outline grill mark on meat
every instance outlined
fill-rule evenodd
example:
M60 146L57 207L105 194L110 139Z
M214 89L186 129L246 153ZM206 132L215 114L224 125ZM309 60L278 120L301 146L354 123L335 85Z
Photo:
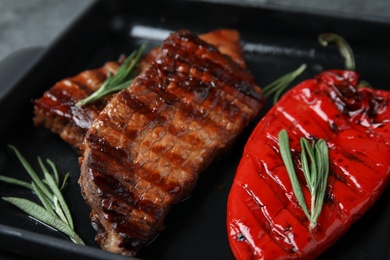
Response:
M80 74L80 77L75 77L70 79L70 80L82 83L86 86L86 89L82 89L85 91L90 91L90 93L87 93L87 97L88 96L93 92L100 88L102 82L104 82L107 78L107 74L109 73L111 74L115 74L119 65L120 65L120 62L117 63L109 63L105 70L99 70L101 69L93 70L88 70L83 73ZM110 65L115 64L115 66Z
M219 79L226 85L235 87L238 89L237 84L235 80L234 81L235 77L230 74L231 72L234 76L233 72L237 67L233 69L227 68L224 67L212 60L205 60L204 57L200 58L194 56L189 58L181 56L177 56L175 59L176 62L180 62L186 64L191 64L191 70L196 71L200 74L204 74L211 79L210 82L214 80ZM187 85L189 89L197 89L201 90L203 85L198 85L194 83ZM208 79L204 77L202 83L206 83ZM203 53L196 53L202 57ZM209 68L211 63L212 65L210 70ZM224 75L224 77L220 76ZM255 97L256 95L252 96ZM183 51L184 56L185 55ZM160 61L163 62L165 61Z
M189 69L190 64L182 64L180 63L175 66L182 69L173 77L168 77L171 82L169 89L167 90L176 91L178 95L184 95L189 96L188 99L193 103L197 103L201 104L208 95L209 100L213 100L214 102L213 106L208 109L202 108L197 108L195 111L192 107L187 112L196 117L206 118L208 111L216 112L213 107L220 108L221 106L221 110L232 111L239 110L238 106L234 109L227 106L235 106L235 103L239 103L237 98L230 96L230 100L228 99L226 93L232 91L228 91L229 86L223 84L223 91L215 92L220 90L215 88L215 84L221 86L221 82L210 76L194 68L193 66ZM185 72L191 71L191 81L188 81L188 76ZM189 63L199 62L186 59L182 59ZM215 97L221 95L226 95L226 97L216 99ZM241 109L247 108L241 102ZM207 123L218 122L215 120L211 120ZM222 113L219 113L218 116L226 116ZM233 93L237 95L237 90ZM175 62L181 59L177 58ZM208 105L206 100L205 106ZM192 106L189 102L187 105ZM236 113L231 114L227 114L230 116ZM192 92L188 94L189 90ZM203 75L207 75L204 78Z
M151 120L155 119L155 113L153 113L152 109L146 108L146 103L141 103L138 99L135 105L129 101L135 101L135 98L126 91L120 93L118 97L120 100L129 106L134 109L138 108L140 113L144 114ZM182 104L187 108L181 107L185 111L184 115L188 115L190 117L195 120L199 120L204 119L207 123L209 125L215 124L216 120L214 118L210 119L205 118L204 113L199 112L200 108L195 108L189 103ZM173 103L171 102L167 102L163 100L160 90L160 95L155 95L151 96L144 93L144 95L140 97L146 100L155 100L162 101L162 103ZM159 117L161 118L156 120L160 123L164 122L168 119ZM221 104L221 107L229 111L233 110L232 108L226 109L227 105ZM117 127L110 125L115 129L119 130L123 127ZM132 92L137 92L136 85L132 90ZM200 144L204 143L198 138L197 138ZM218 127L226 128L226 125L223 125ZM222 114L219 114L212 117L217 117ZM112 120L116 123L118 123L118 120ZM150 95L155 93L149 92ZM182 156L177 156L175 157L179 158ZM164 109L157 109L163 111ZM153 107L158 108L158 106ZM220 120L223 122L225 120ZM228 122L228 124L233 122ZM112 115L115 117L115 114ZM173 127L170 127L171 130ZM186 107L190 107L189 109ZM213 97L209 98L212 99ZM235 109L238 110L238 108ZM131 135L134 136L134 134Z
M171 59L175 59L191 65L199 70L199 71L206 72L210 75L223 81L226 85L233 86L241 92L258 100L263 99L259 92L255 91L251 85L254 84L253 78L249 74L242 70L238 64L233 62L226 63L226 59L231 60L231 58L220 54L216 48L208 44L196 37L190 35L181 36L185 43L180 50L176 50L175 38L172 37L171 40L167 41L162 50L162 52L167 52L167 56L163 57L168 60L161 60L157 59L157 63L172 64ZM170 67L166 67L165 70L174 73ZM188 56L189 51L193 53L194 49L196 50L194 55ZM243 78L241 81L237 81L237 77ZM196 87L194 84L192 87Z
M83 192L86 198L89 198L89 203L92 209L91 216L92 225L94 226L96 230L100 230L96 238L99 243L105 240L106 244L102 244L103 249L110 251L112 240L107 239L106 234L112 232L112 230L104 228L110 225L110 221L113 221L112 217L119 219L115 224L117 229L121 229L123 222L119 214L110 214L110 210L107 210L104 206L111 205L92 199L96 196L103 193L101 189L104 189L105 185L110 185L109 191L114 191L116 192L121 191L121 186L117 180L109 176L104 176L100 179L102 184L102 185L99 189L95 186L95 182L90 181L88 185L84 187ZM127 234L131 234L135 236L133 237L128 236L124 237L119 236L124 246L128 243L134 247L140 249L138 244L145 242L141 232L130 231L131 227L127 227ZM132 217L132 219L136 220L139 214L136 209L130 208L126 217ZM100 173L91 171L88 176L81 176L81 178L89 178L93 179L96 177L98 181L100 177ZM123 192L119 192L117 196L111 196L110 199L122 200L127 197L122 198ZM139 221L145 221L148 219L149 223L153 223L153 219L149 217L147 219L144 214ZM104 212L103 216L96 213L96 210ZM111 206L111 212L113 209ZM138 227L135 224L134 227Z
M130 108L140 113L150 120L154 120L159 122L163 122L167 120L167 118L158 114L154 111L159 108L162 110L165 110L165 104L161 104L159 101L165 100L157 94L151 91L146 91L141 95L135 96L130 92L136 92L140 89L135 85L133 91L123 91L120 93L118 98L120 102L124 104ZM149 107L151 102L153 102L153 107Z
M191 81L188 81L188 75L180 74L175 78L171 78L172 82L168 85L168 91L176 92L179 95L186 95L187 105L196 104L200 106L192 114L194 115L199 114L200 117L204 118L208 117L208 113L218 113L219 116L228 116L232 117L236 113L225 114L215 110L234 112L242 109L249 110L254 110L249 106L251 105L241 101L236 97L241 94L236 90L232 90L230 86L224 84L220 81L203 75L203 71L200 76L198 72L194 72L191 68L190 73ZM221 88L216 88L215 86L219 86ZM230 118L230 120L234 120L234 118Z
M180 184L174 181L170 182L160 174L155 172L158 163L164 164L166 158L160 158L159 154L162 152L168 152L173 147L173 143L168 143L173 137L168 135L164 135L163 140L159 141L160 145L155 143L145 144L145 141L141 142L140 146L132 148L138 152L131 154L129 154L125 151L126 147L114 146L110 144L109 140L114 143L118 143L116 140L112 141L112 138L119 137L125 139L122 133L112 129L107 138L102 138L91 133L88 137L88 141L91 142L94 150L102 151L111 155L111 159L103 158L95 159L96 163L95 168L104 168L102 164L103 161L110 161L110 159L120 162L124 165L126 169L131 170L127 174L126 179L130 180L135 177L134 175L133 169L138 168L142 169L137 172L139 177L147 181L160 188L166 192L170 192L180 186ZM176 160L169 159L169 168L174 166L178 169L186 170L184 169L190 165L184 163L181 165L178 163L179 159L184 157L180 153L181 148L188 148L187 149L193 148L188 144L187 147L181 147L177 144L180 148L176 149L176 153L171 153L169 157ZM140 158L137 154L147 155L147 160ZM128 143L137 143L140 141L134 140L136 141L129 140ZM106 171L110 171L107 167ZM150 165L145 165L147 163Z
M98 187L98 192L102 198L102 202L101 206L105 211L110 210L105 207L103 200L110 201L116 200L123 203L123 207L132 206L130 210L146 211L150 216L147 218L159 218L161 215L161 209L165 204L164 200L157 200L148 196L147 192L153 191L153 194L157 194L160 198L165 192L155 186L153 186L148 182L137 175L128 176L122 173L128 171L130 165L123 161L110 164L101 164L102 160L112 160L111 156L101 152L96 152L88 158L91 167L97 170L92 170L93 183ZM111 168L115 168L117 172L116 172L115 176L105 174ZM138 185L137 190L133 187ZM114 213L111 217L115 217Z
M185 96L185 100L189 101L184 105L190 109L187 110L195 119L199 117L203 119L208 115L204 112L212 111L217 114L217 111L213 111L214 107L221 108L222 110L233 111L238 111L239 109L235 103L238 103L236 98L232 96L221 97L218 95L225 95L227 91L227 87L224 86L222 94L218 89L213 86L220 85L220 82L214 82L208 83L205 77L200 78L200 76L195 75L192 77L190 82L185 74L178 73L177 77L169 77L170 83L168 86L160 84L158 88L153 88L163 100L167 100L164 97L167 92L174 93L178 96ZM207 96L213 102L213 106L207 109L194 107L193 103L202 104ZM154 72L154 68L159 69L157 66L149 69ZM235 106L235 109L227 107L229 106ZM207 102L203 105L206 106L211 102ZM182 64L179 64L178 67L182 67ZM238 95L235 90L235 95ZM242 103L237 105L243 105ZM245 105L243 109L246 109ZM161 72L157 74L163 73Z
M141 180L139 179L152 183L157 188L162 190L158 193L165 192L169 193L176 190L180 183L172 182L168 182L168 180L159 174L155 172L156 164L159 158L157 154L154 154L154 160L150 155L149 158L156 162L148 166L146 166L144 161L136 154L146 154L147 150L141 147L131 149L137 151L130 154L128 153L126 147L114 146L109 143L111 142L118 143L116 140L112 141L112 137L123 136L123 133L111 129L111 131L107 137L103 138L93 133L87 136L88 140L92 145L91 146L94 150L104 152L104 153L97 152L94 156L98 156L97 158L93 158L90 163L92 168L101 169L101 171L109 172L111 167L117 169L117 174L118 178L119 172L126 172L119 178L123 178L126 181L130 181L134 182L134 179ZM111 163L106 166L102 163L108 161ZM112 166L113 162L118 162L118 165ZM166 145L161 146L166 149L170 148ZM134 168L141 169L134 173ZM138 143L134 142L129 140L128 143Z
M70 79L67 81L72 83L70 84L77 86L77 87L80 91L84 97L86 97L90 95L95 91L90 88L90 87L83 82L80 81L76 79ZM73 104L77 103L78 100L73 99L74 103ZM101 82L104 82L105 78L104 76L104 79L101 80ZM69 95L71 95L71 93L66 93ZM100 72L96 72L97 75ZM90 75L91 75L91 73L87 73ZM81 97L80 99L82 99Z
M145 212L149 213L146 219L150 219L149 225L155 222L155 219L161 218L162 214L161 209L149 200L140 198L140 197L130 191L116 179L108 175L102 174L96 171L93 175L94 177L94 181L102 192L103 196L101 202L101 206L107 214L105 217L112 223L118 223L119 226L124 225L131 226L125 221L116 220L121 219L133 211L134 214L141 210ZM141 225L138 229L142 228Z
M189 32L183 31L172 35L164 42L159 55L154 62L135 79L129 88L120 92L112 99L94 122L86 137L86 148L81 168L80 184L85 198L92 209L92 218L98 231L97 240L105 250L129 255L133 255L163 228L162 223L171 206L186 197L193 189L199 174L209 165L218 152L226 148L252 119L257 116L263 104L260 91L249 74L231 60L222 55L213 47L200 40ZM209 56L230 68L236 68L235 76L227 75L234 71L219 69L217 75L213 76L209 73L217 64L208 58L198 60L187 58L184 63L178 59L179 55L204 57ZM202 62L203 74L191 75L186 69L193 62ZM247 80L253 90L243 90L236 87ZM186 82L191 76L194 80L192 84L183 87L182 82ZM230 79L227 83L213 77L226 77ZM110 178L109 185L102 183L105 178ZM127 194L131 194L131 202L124 198ZM244 104L246 99L250 100L250 105ZM193 52L195 47L200 52ZM196 68L193 73L200 70ZM138 229L138 234L133 233ZM180 54L168 56L180 52Z
M59 134L62 139L76 147L78 149L82 149L82 141L87 131L90 127L93 121L101 111L108 99L80 108L74 105L77 101L87 96L99 87L105 79L108 71L115 72L119 65L119 62L109 62L99 69L85 71L73 77L68 78L58 82L52 88L45 92L43 96L34 102L34 114L35 112L34 123L37 126L42 125L50 129L55 133Z
M116 226L116 230L132 235L127 238L120 241L124 246L127 244L131 245L135 248L137 248L136 244L146 243L145 237L149 236L148 230L144 228L142 223L147 223L151 225L159 219L152 217L155 215L149 215L145 218L145 214L140 214L138 209L130 206L132 204L125 203L122 198L123 192L119 193L116 193L115 196L107 197L103 198L101 205L101 209L104 213L102 216L96 213L94 209L92 210L91 217L92 223L96 230L100 230L97 237L98 242L101 241L106 241L105 232L113 232L109 229L104 228L109 226L112 221ZM110 177L99 175L99 173L94 172L93 176L97 179L97 183L101 183L103 186L109 184L109 190L113 190L116 191L124 189L116 179ZM134 220L133 225L127 225L127 218L130 218ZM155 214L157 217L160 215L159 210L161 209L156 209ZM91 182L91 187L88 188L96 189L95 184ZM119 213L127 208L126 215ZM116 214L111 214L111 212L116 212ZM121 208L117 206L121 204ZM141 223L141 225L137 225L137 223ZM107 247L111 246L106 244ZM115 189L111 188L115 187Z

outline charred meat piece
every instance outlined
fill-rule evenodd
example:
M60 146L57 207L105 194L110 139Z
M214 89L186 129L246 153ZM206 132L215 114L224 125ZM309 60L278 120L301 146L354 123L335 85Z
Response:
M91 104L81 107L75 106L78 101L87 97L97 90L103 83L106 79L108 71L113 74L116 72L122 60L108 62L102 67L94 70L87 70L73 77L67 78L55 84L52 88L45 92L43 96L35 101L34 108L34 123L37 127L41 125L60 135L63 140L73 146L81 153L83 149L83 141L86 133L94 120L106 105L112 95ZM220 29L202 35L199 37L211 44L216 46L221 52L230 56L241 66L245 66L243 55L239 42L239 34L237 31L228 29ZM144 56L139 65L141 71L149 66L160 52L160 48L157 47Z
M60 136L65 141L78 149L82 150L82 145L86 132L91 126L93 121L105 106L109 97L85 106L81 107L76 106L77 101L87 97L97 90L106 79L108 72L115 73L120 65L119 62L107 62L104 66L98 69L85 71L73 77L67 78L56 83L52 88L45 92L43 96L35 101L34 108L35 117L34 118L34 124L37 126L42 125Z
M264 104L263 95L249 72L236 62L190 32L183 30L169 36L164 42L155 60L133 82L129 88L116 94L96 119L86 135L84 157L82 161L80 183L84 198L91 208L91 220L97 232L97 241L104 250L129 255L134 255L163 229L163 221L170 208L190 194L196 184L199 175L212 161L218 155L229 146L248 124L253 119L258 115Z

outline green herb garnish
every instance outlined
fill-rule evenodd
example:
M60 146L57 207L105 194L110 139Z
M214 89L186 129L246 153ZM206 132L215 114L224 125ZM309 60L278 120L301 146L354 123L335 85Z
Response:
M278 135L279 141L280 152L288 173L292 185L293 191L300 205L310 222L309 228L311 230L316 227L318 218L321 212L325 195L329 170L329 157L327 143L322 139L315 141L313 141L312 146L306 138L300 138L301 149L302 147L301 158L302 168L307 185L311 195L311 201L310 212L306 203L294 166L290 150L288 134L286 130L281 130Z
M141 57L145 49L145 45L142 45L138 51L133 51L125 60L119 68L115 75L107 74L107 78L100 88L95 92L88 97L77 102L76 105L78 106L82 106L94 101L98 100L104 96L111 93L120 91L121 90L127 88L138 74L137 64Z
M0 175L0 181L20 186L31 190L36 194L43 206L43 207L32 201L23 198L11 197L3 197L2 199L14 205L32 217L65 234L75 243L84 245L84 243L74 230L74 225L70 211L61 192L69 176L68 172L61 183L55 164L51 161L47 159L47 165L49 165L52 173L52 175L42 160L38 157L39 164L44 175L44 179L41 180L38 175L16 147L9 145L9 148L14 151L19 160L33 181L30 183L7 177Z
M262 89L264 96L267 98L274 94L273 103L275 104L278 100L281 94L298 76L303 73L303 71L307 68L306 64L302 64L299 68L285 75L274 81Z

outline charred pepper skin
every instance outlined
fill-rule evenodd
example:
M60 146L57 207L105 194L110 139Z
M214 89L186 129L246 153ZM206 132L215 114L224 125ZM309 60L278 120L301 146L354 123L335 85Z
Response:
M317 257L334 243L355 222L371 207L388 186L390 173L390 113L389 109L390 91L370 89L366 87L358 88L358 74L352 71L334 70L321 72L314 78L301 83L287 92L256 126L246 145L228 198L227 219L228 238L234 256L238 259L292 259L297 258L312 259ZM315 229L310 231L309 222L295 198L290 181L279 152L278 133L285 128L290 136L290 146L298 176L306 201L310 202L310 195L304 180L299 157L300 150L299 137L311 139L324 139L329 149L330 169L324 204Z

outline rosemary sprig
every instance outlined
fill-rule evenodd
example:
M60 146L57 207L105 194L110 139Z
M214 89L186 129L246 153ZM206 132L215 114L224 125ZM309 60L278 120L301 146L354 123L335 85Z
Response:
M41 170L44 175L44 179L42 181L38 176L38 175L16 147L9 145L9 148L14 151L19 160L33 181L30 183L18 180L14 178L6 177L0 175L0 181L20 186L31 190L36 194L43 206L43 207L29 200L23 198L9 197L3 197L2 199L14 205L32 217L65 234L75 243L84 245L84 243L74 230L74 225L70 211L62 194L61 191L64 186L66 181L69 177L69 173L66 174L61 184L58 172L55 165L52 161L47 160L47 164L51 167L52 175L39 156L38 160Z
M303 73L303 71L307 68L306 64L302 64L299 68L279 78L268 85L262 89L263 91L264 96L267 98L274 94L273 101L274 105L277 102L281 94L298 76Z
M141 57L145 49L145 45L142 45L138 51L133 51L125 60L119 68L115 75L107 74L107 78L100 88L91 95L86 98L81 100L76 103L76 106L83 106L91 102L98 100L104 96L111 93L119 91L128 87L133 80L138 74L137 64Z
M310 222L309 229L311 230L316 227L318 218L321 213L326 189L329 170L329 157L327 143L322 138L317 141L313 141L312 146L306 138L300 138L301 149L302 147L301 158L302 168L307 185L308 188L311 195L311 199L310 212L305 200L303 194L294 166L290 150L288 134L286 130L281 130L278 135L279 141L280 152L288 173L292 185L293 191L300 205Z

